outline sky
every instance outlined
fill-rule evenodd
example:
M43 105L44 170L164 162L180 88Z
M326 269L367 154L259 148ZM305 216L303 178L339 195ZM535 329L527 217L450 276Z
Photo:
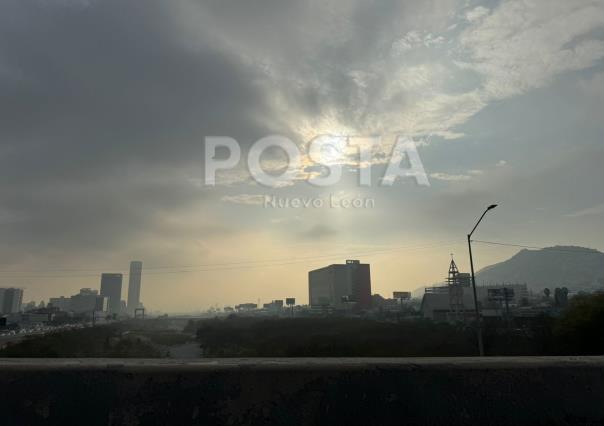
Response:
M488 204L500 204L483 221L474 239L535 246L576 245L604 250L604 185L604 0L507 0L482 2L461 0L249 0L244 2L181 0L3 0L0 11L0 286L25 287L25 301L74 294L82 287L99 288L101 272L127 272L129 260L143 260L142 300L149 309L171 312L295 297L299 303L308 303L307 271L354 257L371 264L373 292L385 295L439 282L445 277L452 252L462 271L469 269L465 236ZM303 158L290 181L276 188L264 186L253 179L245 163L257 140L276 134L293 141ZM321 188L306 181L309 177L328 175L324 166L313 164L308 154L309 141L326 134L335 141L380 139L368 162L360 163L350 151L337 151L330 164L344 165L341 180ZM411 177L397 178L391 186L380 185L397 136L412 140L430 185L420 185ZM217 172L215 186L206 182L206 137L230 137L241 146L241 159L233 168ZM477 269L512 256L519 248L475 243ZM287 165L285 152L273 147L261 155L265 172L278 176ZM272 208L265 198L324 200L324 206ZM361 208L342 208L341 200L361 199ZM360 186L359 174L369 169L373 184ZM216 159L224 159L228 152L219 150Z

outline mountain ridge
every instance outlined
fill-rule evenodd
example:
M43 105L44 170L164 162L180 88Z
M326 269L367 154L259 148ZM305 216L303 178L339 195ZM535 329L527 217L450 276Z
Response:
M565 286L572 291L591 290L604 287L604 253L595 249L569 245L560 245L536 250L530 249L523 249L507 260L482 268L477 274L477 285L508 283L526 283L529 289L535 291L540 291L547 287L552 288Z

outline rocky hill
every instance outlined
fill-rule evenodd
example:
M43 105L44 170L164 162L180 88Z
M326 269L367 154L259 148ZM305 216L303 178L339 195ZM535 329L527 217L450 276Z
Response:
M591 290L597 288L604 288L604 253L592 249L573 246L556 246L537 250L531 250L523 249L511 258L503 262L486 267L477 273L477 284L518 283L527 283L530 290L539 291L546 287L551 288L566 286L572 291Z

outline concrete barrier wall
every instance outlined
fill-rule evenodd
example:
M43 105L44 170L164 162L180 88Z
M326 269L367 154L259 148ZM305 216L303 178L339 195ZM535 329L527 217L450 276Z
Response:
M522 357L517 358L329 359L238 359L181 361L101 359L44 360L0 359L0 425L73 424L84 425L277 424L381 425L394 424L468 425L604 424L604 357Z

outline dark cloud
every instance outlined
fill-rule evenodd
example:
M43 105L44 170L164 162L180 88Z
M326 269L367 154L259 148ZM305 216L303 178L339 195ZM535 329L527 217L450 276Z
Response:
M392 0L378 8L342 2L288 2L268 0L239 3L148 0L144 2L116 0L43 2L35 0L6 0L0 6L0 192L3 210L12 220L5 224L5 240L12 250L41 249L51 243L57 250L118 247L150 231L161 233L163 224L155 220L158 213L182 212L200 204L201 192L187 180L201 176L203 138L208 135L228 135L246 144L270 133L290 133L284 115L317 116L335 106L344 121L355 121L357 85L345 71L356 64L369 63L382 54L383 33L393 31L392 25L385 28L380 24L409 7L416 8L421 2L408 6ZM288 100L289 110L273 110L268 101L273 90ZM269 61L269 75L263 74L262 61Z
M0 94L3 100L0 110L0 136L5 146L1 170L3 179L47 179L84 175L122 166L128 162L181 164L185 160L200 161L200 145L205 135L225 133L250 137L260 133L254 120L254 110L262 108L263 96L250 83L254 76L232 57L213 48L210 40L197 44L195 51L187 46L177 25L166 10L166 2L150 1L146 3L109 1L93 2L87 7L25 0L3 2L0 20L0 61L16 78L0 80Z
M53 244L58 250L69 247L114 247L151 229L160 232L162 224L153 221L159 212L176 212L200 202L200 192L187 179L201 176L203 138L207 135L229 135L244 141L270 133L256 118L265 107L264 95L253 83L255 72L236 57L216 48L211 38L200 38L191 46L166 2L154 0L143 2L109 0L88 2L43 2L31 0L8 1L0 5L0 192L3 210L14 219L4 226L5 241L14 250Z

